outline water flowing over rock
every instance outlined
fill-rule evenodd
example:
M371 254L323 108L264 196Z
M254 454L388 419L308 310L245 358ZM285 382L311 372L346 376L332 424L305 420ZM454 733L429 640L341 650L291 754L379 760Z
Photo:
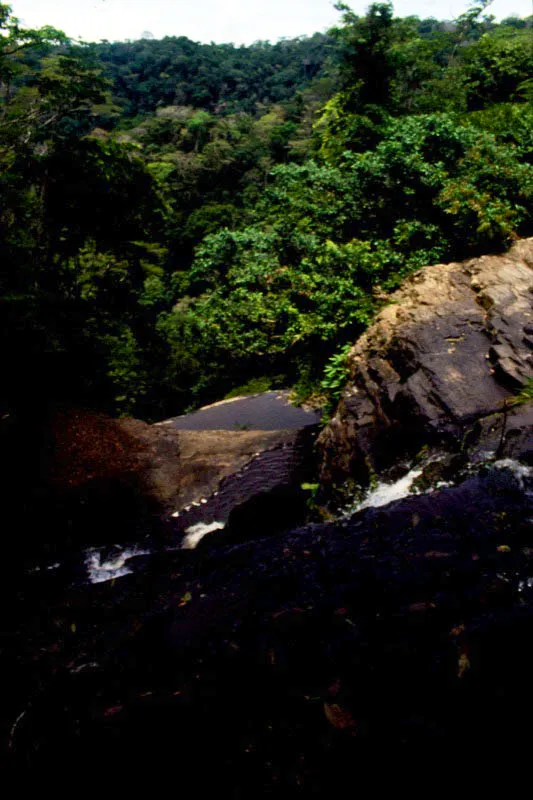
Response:
M152 425L132 418L114 419L102 413L76 408L55 409L36 417L31 426L23 419L13 423L9 442L2 440L5 466L14 461L24 443L25 465L24 481L17 480L16 470L10 477L14 488L6 493L7 515L17 517L25 532L24 538L11 538L6 547L11 556L32 561L33 556L55 561L63 552L85 546L132 545L146 538L168 544L177 544L188 527L220 521L224 528L233 510L253 499L271 493L298 490L311 466L303 463L310 458L318 415L298 409L288 403L287 393L273 392L211 406L194 414ZM119 552L100 554L103 559L117 558ZM266 429L259 427L265 410L268 417ZM303 520L301 516L286 522L286 528ZM226 411L228 404L234 409L230 417Z
M312 525L236 547L213 548L200 554L181 551L148 557L138 569L114 582L58 590L47 576L27 578L23 603L12 607L2 635L9 646L0 650L2 717L0 724L0 755L13 770L61 785L75 777L110 774L121 764L135 764L120 780L125 785L141 777L178 778L204 796L223 784L227 797L251 796L260 785L267 796L337 796L351 779L382 781L382 764L392 765L395 780L426 768L461 776L464 767L480 771L475 753L501 764L529 764L523 726L533 712L529 688L533 657L530 644L533 621L533 470L507 460L454 487L370 509L327 525ZM35 616L35 604L46 600L47 614Z
M422 447L438 447L480 458L484 451L515 457L531 457L533 416L532 406L512 408L508 402L533 376L533 239L517 242L507 254L485 256L462 263L425 267L409 278L348 355L351 376L336 413L321 436L322 461L321 478L325 487L341 486L348 478L364 484L393 467L400 459L412 460Z
M200 796L252 797L338 797L352 786L408 785L428 771L431 781L447 775L456 783L472 772L481 785L480 765L529 770L530 737L523 732L533 712L530 687L533 664L533 481L531 404L510 405L509 401L531 376L533 240L517 243L509 254L423 269L408 282L351 351L352 376L336 415L321 437L323 491L330 492L335 482L357 488L340 513L324 522L301 524L309 499L300 483L312 468L313 424L290 430L198 430L199 413L189 429L131 421L100 420L106 433L87 455L82 439L69 436L53 474L77 491L96 475L128 476L163 509L167 546L146 547L142 540L82 551L83 577L55 559L3 581L6 598L0 635L0 766L5 776L38 778L42 785L71 785L119 771L122 791L140 779L177 782ZM78 450L89 474L66 468Z

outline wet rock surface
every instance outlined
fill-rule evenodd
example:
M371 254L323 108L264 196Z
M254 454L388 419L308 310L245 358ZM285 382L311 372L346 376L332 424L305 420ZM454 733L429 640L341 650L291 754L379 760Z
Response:
M135 431L140 440L146 442L148 463L147 470L153 495L157 498L159 509L166 514L181 511L188 507L199 508L201 501L213 496L221 487L223 482L247 469L249 465L261 457L268 461L267 453L278 450L289 451L296 461L294 450L299 440L299 431L276 430L272 431L192 430L179 430L167 425L147 425L136 420L125 420L121 424L131 431ZM159 455L153 444L161 437L169 438L174 444L175 451ZM226 496L226 502L231 505L231 499ZM261 489L256 483L256 491Z
M0 438L3 465L7 477L3 482L6 529L14 532L5 543L6 565L7 570L13 559L51 558L90 543L94 544L142 538L148 530L154 531L159 506L150 479L149 458L145 443L115 420L102 413L72 408L64 409L51 408L37 411L31 419L19 418L14 420L9 431ZM179 454L177 443L159 435L152 452L165 453L167 460L176 460Z
M204 407L193 413L169 419L162 423L181 430L259 430L264 431L299 430L320 423L320 415L313 411L296 407L290 403L290 392L286 390L277 390L229 399Z
M4 618L0 654L2 706L1 749L6 771L59 783L84 774L84 783L116 771L119 764L136 764L122 779L126 783L143 777L174 778L200 792L224 789L225 796L332 796L356 776L379 785L385 774L376 765L395 765L391 780L432 765L457 776L464 763L478 771L476 751L496 763L521 762L529 741L522 724L530 718L533 702L528 689L533 662L533 551L531 470L506 461L454 487L363 512L329 525L313 525L237 547L219 547L205 553L180 551L140 559L135 574L100 586L59 586L52 575L25 580Z
M235 471L219 483L216 491L198 501L184 507L178 516L174 515L171 527L173 539L187 537L187 532L192 532L194 542L195 530L201 533L202 527L218 523L219 527L202 540L202 546L212 545L215 536L218 542L237 543L286 530L305 521L308 509L307 505L308 495L302 488L302 484L316 475L316 457L314 449L318 432L315 425L296 433L290 432L282 436L278 435L278 442L269 448L257 453Z
M225 423L210 414L206 422L208 429L200 429L196 413L192 429L178 429L172 424L150 424L134 419L113 419L104 414L81 409L52 410L34 423L31 438L21 436L27 430L24 421L12 426L11 440L1 439L5 468L20 456L21 441L25 443L24 481L19 469L13 469L3 487L13 484L13 490L6 491L7 516L12 515L25 537L9 539L8 548L11 557L21 557L30 563L40 558L56 560L87 545L108 545L140 542L148 538L159 545L178 543L187 527L201 522L221 520L225 526L232 510L257 495L297 493L296 504L301 507L300 482L313 467L312 452L316 415L292 407L273 392L263 402L247 410L256 414L274 402L277 423L287 424L288 429L268 430L215 429L208 427L214 422ZM298 523L303 517L288 517L285 528Z
M351 379L345 390L336 415L321 436L323 459L321 474L323 485L339 485L352 476L363 483L391 467L400 458L413 457L421 447L436 444L459 452L465 443L477 452L495 450L502 456L533 451L530 414L511 411L505 406L533 374L533 356L529 331L533 323L533 239L520 241L505 255L480 257L464 263L425 267L407 280L349 354Z
M0 575L0 766L5 781L38 780L42 786L130 790L146 778L157 796L167 790L204 796L323 797L424 783L427 792L448 776L455 793L468 773L479 787L499 770L516 777L529 771L533 612L533 481L532 404L511 405L509 400L531 375L531 262L533 241L519 242L509 254L420 270L351 351L352 375L336 415L321 437L323 489L344 484L344 506L330 522L303 525L311 496L301 483L313 479L316 429L309 425L283 430L239 430L221 407L194 415L193 427L68 416L47 457L47 470L59 503L70 491L73 534L95 528L93 543L119 541L117 548L80 550L63 560L49 559L30 571L5 557ZM281 409L278 395L264 401ZM197 549L182 549L188 537Z

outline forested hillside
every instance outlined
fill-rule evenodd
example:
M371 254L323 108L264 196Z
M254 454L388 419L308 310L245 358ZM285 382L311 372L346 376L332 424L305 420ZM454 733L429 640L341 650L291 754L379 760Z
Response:
M294 386L302 398L319 391L333 397L344 378L344 353L404 276L421 266L507 248L516 237L532 234L533 140L531 19L495 22L480 5L453 22L394 17L390 4L373 4L361 19L341 4L339 25L326 35L243 47L197 44L184 38L80 46L53 29L22 30L6 4L0 4L0 280L1 346L5 364L0 399L2 414L30 396L85 404L119 414L132 413L152 420L184 410L242 387Z
M157 107L173 105L188 105L221 114L244 112L254 114L258 113L258 106L290 101L312 81L327 74L327 64L336 50L336 40L318 33L311 37L281 41L275 44L260 41L248 47L229 44L199 44L184 37L121 43L101 43L90 48L93 56L103 68L105 74L112 82L114 98L120 108L121 115L127 118L155 111Z

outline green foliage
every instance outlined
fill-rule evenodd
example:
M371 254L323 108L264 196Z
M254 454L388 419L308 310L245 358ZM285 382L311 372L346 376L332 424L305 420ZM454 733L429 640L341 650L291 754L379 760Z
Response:
M348 343L339 348L335 354L329 359L324 367L322 379L320 382L320 394L323 399L321 404L322 408L322 423L326 424L331 417L340 398L342 391L346 385L350 376L350 370L348 360L348 356L352 347L352 343Z
M521 159L529 164L533 163L533 138L531 134L533 127L533 105L529 103L501 103L490 106L485 109L467 114L461 115L461 120L481 130L491 132L498 141L512 145L517 149Z
M93 403L120 412L132 410L146 392L145 352L154 344L155 315L165 300L163 268L167 252L162 238L166 209L164 201L135 148L112 141L105 135L85 136L95 127L95 105L106 100L106 84L86 50L71 47L66 37L50 28L34 31L23 30L4 4L0 6L0 21L4 34L0 47L0 230L2 257L0 268L1 341L4 352L10 352L6 367L4 392L15 398L24 393L27 376L47 368L51 378L44 390L58 397Z
M135 408L139 399L146 390L146 375L143 370L139 347L132 330L125 325L117 335L109 334L103 337L104 353L107 365L106 375L109 380L114 397L115 407L119 413L130 414Z
M529 378L525 385L511 402L512 405L522 405L533 401L533 378Z
M373 301L358 285L358 276L380 267L368 244L351 241L342 246L294 231L291 237L251 227L238 232L225 231L206 238L191 269L189 291L197 295L178 304L166 321L166 326L173 326L181 350L185 339L192 353L204 354L213 371L195 387L199 391L209 383L223 380L234 381L233 374L239 375L262 366L280 371L290 370L290 360L313 346L320 359L342 330L354 334L365 326L371 318ZM292 261L285 260L288 251L294 251ZM302 257L294 257L297 250Z
M0 153L35 150L48 151L73 135L79 135L90 130L94 110L97 104L105 104L107 83L103 78L100 70L85 51L75 49L64 34L50 27L34 30L22 29L16 19L11 16L9 6L1 4L0 24ZM31 64L32 56L36 58L36 64Z
M200 44L183 37L167 37L160 41L152 40L111 44L106 42L91 46L91 53L103 66L114 87L114 98L127 118L154 112L159 107L175 105L188 106L219 114L248 113L255 114L259 104L273 104L292 100L296 91L305 87L325 73L327 58L333 43L329 37L321 34L284 40L277 43L257 42L248 47L225 44Z
M321 384L321 389L327 396L333 400L338 400L342 390L346 384L349 377L348 355L352 346L351 343L345 345L329 359L324 369L324 375Z
M348 110L348 101L345 93L340 92L325 104L320 115L315 122L314 129L320 140L319 156L329 163L337 163L345 151L353 151L362 152L370 149L378 143L390 118L385 109L378 106L367 105L362 113L353 113Z
M503 36L499 31L491 34L486 33L475 44L468 47L462 57L461 71L459 77L465 88L466 103L468 110L478 110L493 104L511 101L523 101L527 99L527 83L533 72L533 48L531 44L531 30L523 29Z
M268 391L273 388L273 383L276 383L276 380L269 376L264 376L262 377L254 378L242 385L234 388L224 396L224 400L237 398L241 396L251 395Z
M0 4L0 281L1 345L8 358L3 392L20 392L40 363L50 364L50 390L60 397L122 413L153 417L172 414L224 395L292 384L300 400L319 390L334 404L346 377L346 351L383 303L383 295L418 267L505 247L514 237L531 233L532 194L531 21L510 19L497 26L480 5L450 23L415 18L395 19L390 4L374 4L362 19L340 4L341 22L330 34L243 47L195 44L184 38L81 46L51 28L24 30L5 4Z
M448 115L432 115L420 117L407 117L391 127L389 135L371 152L347 159L357 173L361 196L365 198L366 214L361 220L360 236L379 236L410 262L418 249L432 260L460 257L470 250L478 251L503 244L526 229L531 213L531 165L522 162L518 149L500 143L490 133L481 133L469 124L461 124Z
M205 238L189 271L188 300L167 317L167 324L180 332L180 349L185 339L198 364L206 356L210 374L190 375L194 393L199 396L249 370L270 368L303 379L307 369L326 362L341 342L351 341L370 322L375 306L374 291L396 287L403 276L424 264L457 258L503 244L518 233L526 232L531 213L531 166L521 160L519 148L499 143L495 136L447 114L409 117L390 123L377 147L362 154L345 152L335 167L308 161L275 168L272 181L255 209L255 224L237 231L224 230ZM330 365L326 379L330 393L341 387L341 356Z
M336 8L343 13L343 26L330 31L339 45L341 85L346 97L346 110L353 112L360 111L369 105L387 107L390 101L390 85L394 72L394 66L391 49L394 35L393 10L391 3L373 3L368 9L366 16L360 20L344 3L339 3Z
M328 102L315 126L321 137L321 155L330 160L338 158L344 150L362 151L370 148L379 140L381 126L391 107L392 99L391 86L395 71L393 48L394 30L392 5L388 3L375 3L370 6L365 17L360 19L342 2L335 7L343 13L343 25L330 31L339 48L340 92Z

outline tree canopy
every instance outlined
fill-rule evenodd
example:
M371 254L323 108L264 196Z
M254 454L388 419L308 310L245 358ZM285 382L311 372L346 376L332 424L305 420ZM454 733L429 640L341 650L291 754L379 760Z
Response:
M265 385L295 385L301 397L332 386L346 347L367 325L392 288L419 266L505 248L515 237L530 234L533 189L531 79L532 72L531 21L510 18L497 25L481 5L453 22L394 17L391 4L377 3L361 18L341 3L339 24L326 35L247 46L197 44L183 37L122 43L81 44L52 29L24 30L6 4L0 4L0 296L5 377L0 404L10 409L39 382L46 396L153 419L194 406L261 378Z

